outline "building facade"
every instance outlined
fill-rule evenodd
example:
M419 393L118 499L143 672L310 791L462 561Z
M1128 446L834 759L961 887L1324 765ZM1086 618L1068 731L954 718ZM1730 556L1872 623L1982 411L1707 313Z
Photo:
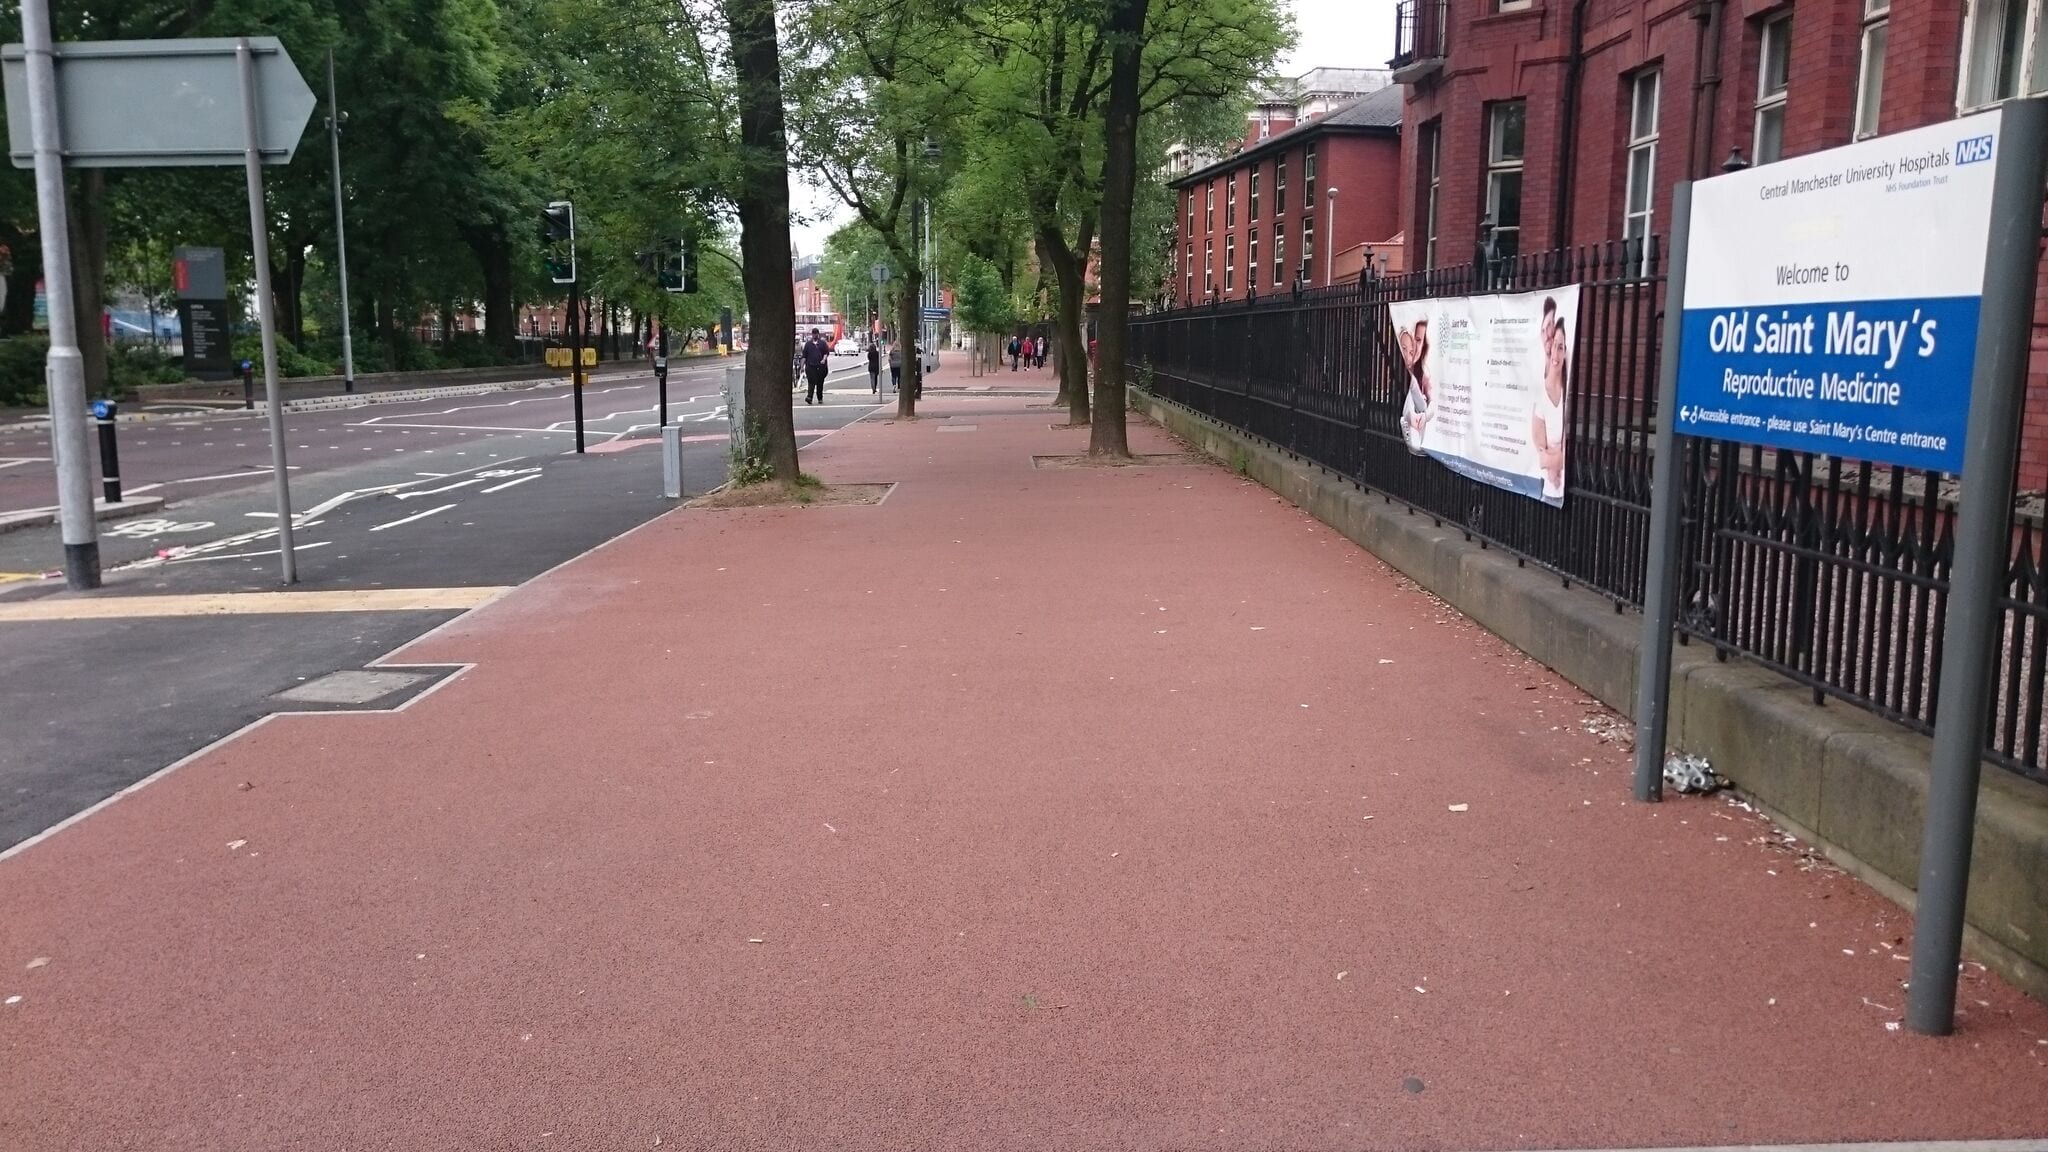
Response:
M1713 176L1731 165L1764 163L1955 117L2014 97L2048 91L2048 5L2028 0L1400 0L1393 77L1406 89L1403 216L1407 268L1418 269L1604 241L1633 245L1667 237L1672 188L1681 178ZM2022 487L2048 487L2048 291L2038 321L2024 442Z
M1277 133L1264 132L1255 112L1239 152L1170 181L1177 200L1174 249L1167 295L1178 305L1237 299L1289 290L1299 280L1306 287L1328 286L1339 275L1336 257L1389 240L1400 232L1400 200L1402 91L1391 87L1346 102Z
M1283 82L1260 96L1249 115L1244 147L1292 129L1298 122L1321 117L1354 99L1390 87L1392 73L1383 69L1317 68ZM1165 169L1169 179L1186 176L1225 157L1225 151L1197 148L1184 142L1176 142L1167 148Z

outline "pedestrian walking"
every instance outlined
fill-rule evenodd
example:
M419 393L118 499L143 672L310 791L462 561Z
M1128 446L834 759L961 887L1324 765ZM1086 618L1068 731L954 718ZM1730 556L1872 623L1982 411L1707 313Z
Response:
M1049 335L1040 338L1037 345L1037 367L1044 368L1049 354L1050 338Z
M888 360L893 390L901 392L902 350L900 344L893 344L889 347Z
M1022 357L1026 367L1035 367L1036 343L1034 338L1027 335L1024 339Z
M824 404L824 385L827 374L830 349L819 329L813 328L801 351L801 359L808 384L805 404Z
M1015 335L1008 341L1007 352L1012 362L1012 373L1018 371L1021 348L1021 341Z
M879 383L881 364L880 352L878 346L871 341L868 346L866 356L867 366L871 384L871 393L880 396Z

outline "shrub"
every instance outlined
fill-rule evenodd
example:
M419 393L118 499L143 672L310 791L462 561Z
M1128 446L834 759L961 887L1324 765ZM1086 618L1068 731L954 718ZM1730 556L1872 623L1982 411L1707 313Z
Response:
M20 406L37 405L44 402L45 365L48 349L48 338L38 335L20 335L0 340L0 405Z

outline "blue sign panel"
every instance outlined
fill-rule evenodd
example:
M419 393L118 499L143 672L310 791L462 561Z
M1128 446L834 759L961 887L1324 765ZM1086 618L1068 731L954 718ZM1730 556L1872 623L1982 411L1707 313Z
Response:
M1862 301L1752 309L1687 309L1683 319L1684 349L1678 382L1679 432L1953 472L1961 469L1980 301L1976 297Z

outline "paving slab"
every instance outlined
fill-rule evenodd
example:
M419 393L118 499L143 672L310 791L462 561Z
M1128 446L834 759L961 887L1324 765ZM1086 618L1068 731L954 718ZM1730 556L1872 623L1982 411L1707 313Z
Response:
M1087 431L1047 429L1044 413L927 396L929 414L974 416L976 436L939 435L945 421L868 419L806 450L805 467L830 482L896 482L881 506L676 511L439 628L397 659L476 665L403 713L281 716L0 863L0 1147L408 1148L1501 1149L2036 1138L2048 1131L2048 1011L1970 965L1955 1037L1927 1039L1897 1029L1911 918L1725 798L1630 802L1628 761L1599 706L1314 521L1219 467L1034 468L1034 458L1084 451ZM1134 449L1176 451L1160 431L1137 427Z

